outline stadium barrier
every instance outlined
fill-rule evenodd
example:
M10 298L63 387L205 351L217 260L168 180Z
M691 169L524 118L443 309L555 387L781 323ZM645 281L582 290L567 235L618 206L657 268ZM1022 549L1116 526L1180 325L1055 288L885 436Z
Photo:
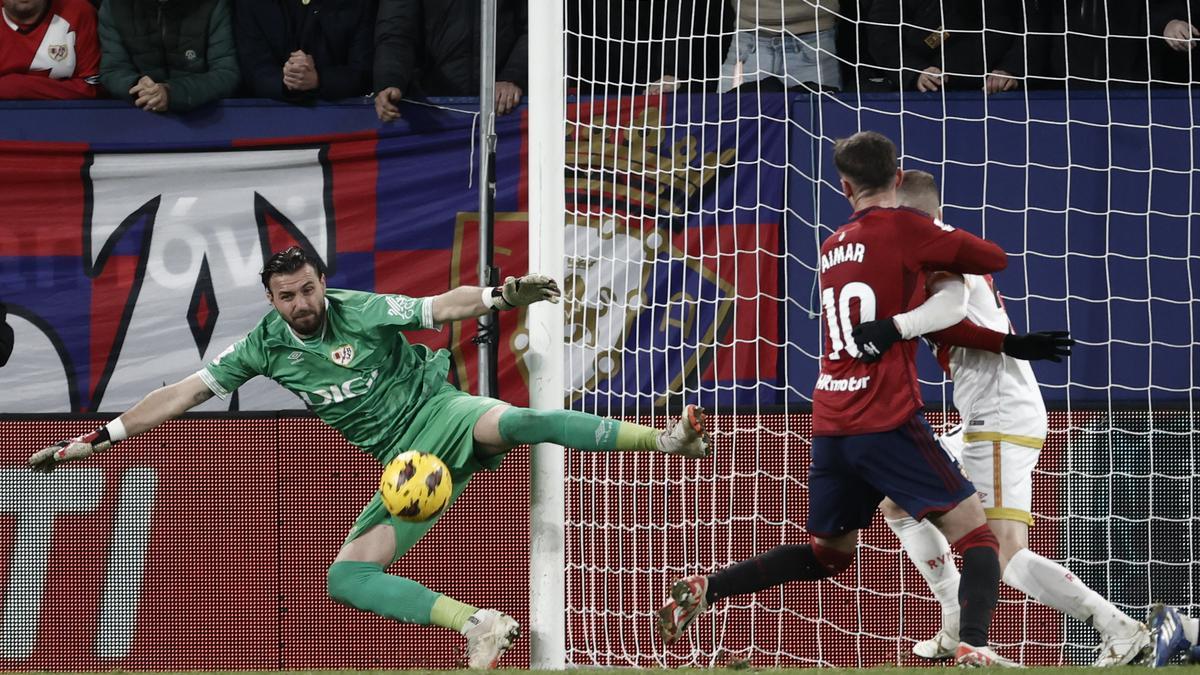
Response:
M0 566L6 578L0 669L57 671L363 668L447 668L457 664L462 638L448 630L402 625L338 605L325 596L325 572L352 522L377 485L380 466L313 417L293 414L189 415L124 443L107 453L43 476L22 467L31 449L95 428L101 417L7 416L0 419ZM1136 605L1178 594L1194 571L1187 494L1195 480L1184 472L1146 472L1147 445L1175 454L1187 452L1188 439L1140 435L1149 423L1141 411L1053 413L1050 436L1035 477L1033 547L1048 556L1069 559L1073 570L1120 602ZM819 585L793 585L757 596L772 621L780 621L774 644L751 644L752 606L735 602L718 627L731 655L739 649L782 650L795 656L782 665L907 662L908 640L925 638L937 627L937 607L879 519L866 533L856 569ZM499 608L528 622L528 452L521 447L494 473L481 475L423 541L390 569L475 605ZM612 610L600 624L581 614L567 615L575 652L598 642L614 645L652 643L653 622L634 610L654 607L663 592L637 571L657 560L682 559L689 534L677 526L666 533L645 531L623 557L622 584L607 587L603 598L580 597L587 576L603 572L588 565L585 538L568 539L570 605L596 604ZM733 475L718 495L742 514L753 499L756 516L778 524L734 545L734 558L778 541L804 541L806 451L766 442L752 467L738 447L755 441L726 435L710 467L714 475ZM687 520L685 461L677 459L651 474L632 464L607 486L568 485L567 521L602 520L606 509L622 508L625 522L664 509L669 523ZM1049 608L1021 602L1006 588L992 638L1001 644L1019 644L1026 663L1051 664L1087 656L1063 651L1064 624ZM762 414L754 420L767 430L806 435L808 414ZM1159 429L1187 428L1189 412L1157 412ZM773 490L754 490L754 471L792 476ZM528 644L522 641L505 661L511 668L528 665ZM660 484L647 501L634 499L632 485ZM1112 550L1123 552L1111 580L1104 577ZM1109 494L1105 477L1115 470L1126 478ZM699 640L710 639L715 626L700 622ZM1155 496L1155 521L1145 519L1150 495Z

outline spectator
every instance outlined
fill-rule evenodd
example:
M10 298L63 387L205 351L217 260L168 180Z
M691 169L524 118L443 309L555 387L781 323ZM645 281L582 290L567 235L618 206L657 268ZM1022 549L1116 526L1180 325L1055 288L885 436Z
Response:
M702 92L719 88L722 62L733 41L735 12L730 0L676 0L669 12L663 12L660 0L629 0L621 3L590 3L568 2L566 9L567 90L579 96L622 96L646 90Z
M186 112L205 104L232 95L238 86L239 74L235 50L229 0L104 0L99 11L100 39L102 50L100 79L112 95L130 102L146 111L163 112Z
M1029 51L1031 75L1041 79L1040 85L1050 88L1107 88L1136 85L1145 86L1149 76L1147 2L1107 2L1103 0L1025 0L1030 30Z
M772 2L757 0L737 0L737 33L723 65L719 91L725 92L747 83L773 78L787 88L803 85L814 90L836 90L841 88L841 75L835 49L837 30L835 22L839 8L839 0L779 0Z
M867 92L896 90L898 86L888 72L878 69L870 52L870 36L874 35L875 28L870 26L865 20L869 15L871 0L840 0L839 5L839 19L837 23L837 37L836 50L841 67L842 91L863 91Z
M375 37L374 87L376 92L376 110L381 120L390 121L399 117L398 103L402 97L423 96L478 96L480 87L480 0L380 0ZM527 83L528 64L527 41L527 0L498 0L495 42L496 73L495 104L497 114L506 114L518 105Z
M1024 32L1021 3L1010 0L873 0L867 12L867 19L873 24L868 32L870 53L875 63L887 72L900 88L929 92L944 89L985 89L989 94L1015 89L1026 72L1025 66L1024 41L1018 36Z
M238 60L249 92L254 96L289 101L309 101L317 98L329 100L367 95L371 89L371 77L374 16L371 3L360 0L310 0L306 2L291 0L238 0L235 13Z
M1155 79L1178 83L1186 83L1197 79L1196 48L1200 35L1197 25L1200 21L1200 3L1191 3L1186 0L1151 0L1149 34L1152 38L1151 51Z
M96 10L87 0L1 0L4 25L0 28L0 99L67 99L94 98L97 94L100 51L96 30Z

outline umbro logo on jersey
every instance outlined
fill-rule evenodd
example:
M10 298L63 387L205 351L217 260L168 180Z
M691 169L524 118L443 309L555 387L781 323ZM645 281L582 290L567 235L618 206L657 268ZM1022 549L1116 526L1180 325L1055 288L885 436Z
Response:
M411 298L401 298L393 296L387 296L386 301L389 307L388 315L399 318L406 321L412 318L415 314L416 300Z
M298 362L303 359L304 353L300 351L294 351L289 354L288 359L289 360L294 362Z

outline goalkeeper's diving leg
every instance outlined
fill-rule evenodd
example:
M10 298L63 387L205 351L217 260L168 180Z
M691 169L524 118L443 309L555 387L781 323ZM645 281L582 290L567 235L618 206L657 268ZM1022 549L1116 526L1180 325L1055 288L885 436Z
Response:
M409 550L433 525L438 518L414 524L390 517L377 494L364 510L327 574L327 593L337 602L407 623L442 626L462 633L467 639L467 666L476 669L492 669L520 634L516 620L496 610L476 608L429 589L414 580L384 573L385 567ZM477 418L471 432L475 456L486 465L518 444L552 442L584 450L654 450L696 458L707 456L710 446L704 428L704 411L689 405L681 419L665 431L572 411L536 411L499 404L487 405L488 399L464 396L456 400L467 403L478 402L489 409ZM469 481L456 478L451 504L457 499Z
M667 429L659 429L571 410L537 410L512 406L497 406L483 415L476 424L474 431L477 453L487 456L505 453L517 445L549 442L584 451L658 451L696 459L708 457L711 448L710 439L705 429L707 418L703 409L689 404L679 419Z
M466 658L468 667L475 669L492 669L519 635L519 626L514 619L494 609L479 609L428 588L414 580L385 573L385 568L406 552L431 528L438 518L418 523L406 522L391 518L377 494L366 507L327 573L327 593L337 602L406 623L442 626L459 632L467 639ZM451 505L466 487L468 480L456 481L451 499Z

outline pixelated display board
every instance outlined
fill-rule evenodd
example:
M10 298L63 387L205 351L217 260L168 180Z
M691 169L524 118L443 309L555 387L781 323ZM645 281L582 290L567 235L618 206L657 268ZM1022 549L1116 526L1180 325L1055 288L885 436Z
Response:
M96 421L0 421L3 452L0 568L5 589L5 636L0 668L78 670L114 669L445 668L456 666L464 643L458 634L441 628L404 625L336 604L325 595L325 571L378 480L380 465L344 442L337 433L315 419L301 418L178 419L79 465L63 467L44 477L23 468L30 449L95 428ZM500 608L525 625L528 615L528 452L518 451L494 474L481 475L424 540L390 570L474 605ZM118 541L138 538L129 522L149 521L148 544L139 551L125 551L125 561L109 561ZM85 496L73 510L65 503L51 521L48 505L61 501L53 493L67 488ZM142 475L138 488L151 499L123 499L122 483ZM521 642L506 660L515 665L529 662L527 643ZM102 626L101 616L123 616L121 630ZM14 568L38 566L35 579L20 579ZM124 611L104 614L116 604ZM14 594L26 599L17 607Z
M0 543L0 577L5 583L3 669L93 670L104 669L448 668L457 665L463 640L449 630L404 625L337 605L325 595L325 570L378 479L379 466L317 420L304 417L200 417L171 421L102 455L43 476L24 467L31 449L95 428L97 420L23 417L0 420ZM809 428L808 415L739 415L718 420L717 451L711 467L670 457L650 476L636 460L623 465L607 453L572 453L567 469L568 653L571 663L672 664L686 660L689 648L720 646L723 661L747 659L756 664L865 666L906 660L911 640L927 638L936 627L937 607L879 520L865 533L858 566L833 582L787 587L728 604L699 623L691 641L668 651L654 637L651 619L669 575L692 560L740 559L784 541L802 543ZM499 608L528 624L528 453L522 447L509 457L500 471L480 476L424 540L390 570L478 606ZM1100 440L1111 438L1114 418L1055 412L1035 481L1033 548L1049 556L1096 564L1081 547L1068 551L1062 525L1088 514L1067 514L1063 484L1086 479L1067 471L1068 443L1079 446L1092 428ZM1069 622L1005 588L992 637L1028 663L1061 663ZM717 500L689 498L704 477L722 476ZM521 641L505 659L505 666L528 665L528 642Z

